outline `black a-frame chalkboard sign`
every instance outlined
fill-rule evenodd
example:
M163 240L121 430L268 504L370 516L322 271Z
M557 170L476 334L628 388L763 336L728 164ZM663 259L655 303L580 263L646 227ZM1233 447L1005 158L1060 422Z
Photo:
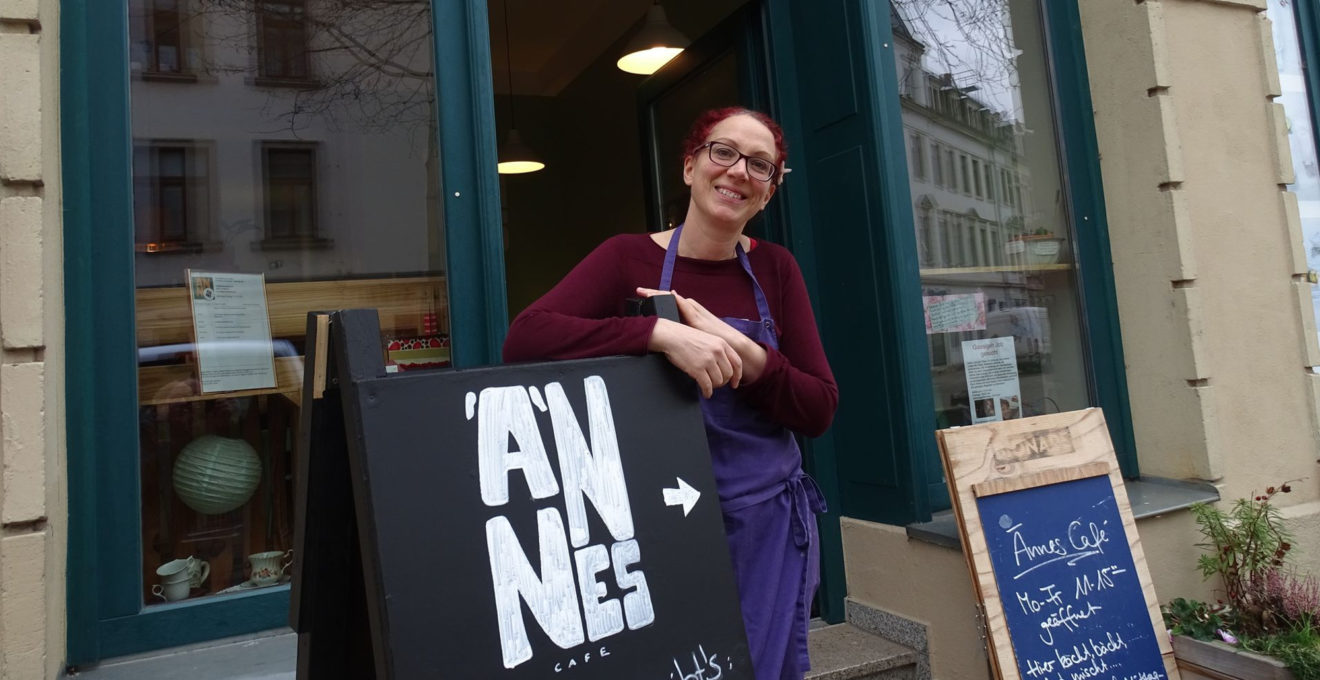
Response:
M296 547L291 623L299 635L298 678L460 679L753 678L696 393L692 383L658 357L630 357L386 375L375 311L354 310L309 316L304 406L298 461Z

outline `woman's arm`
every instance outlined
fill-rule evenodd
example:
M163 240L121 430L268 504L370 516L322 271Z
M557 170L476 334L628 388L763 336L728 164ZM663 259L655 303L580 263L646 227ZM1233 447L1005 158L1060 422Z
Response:
M585 358L620 354L641 355L646 353L656 317L623 317L625 299L632 296L634 286L624 272L625 258L616 239L610 239L596 248L552 289L518 315L512 322L503 347L503 358L507 362Z
M705 332L655 317L622 317L625 298L636 296L635 282L639 274L628 269L638 265L623 252L621 240L616 237L605 242L585 258L557 285L516 317L509 330L503 349L505 362L586 358L621 354L640 355L650 351L662 352L669 361L696 381L703 395L709 397L713 389L729 383L737 385L742 373L741 359L725 340Z

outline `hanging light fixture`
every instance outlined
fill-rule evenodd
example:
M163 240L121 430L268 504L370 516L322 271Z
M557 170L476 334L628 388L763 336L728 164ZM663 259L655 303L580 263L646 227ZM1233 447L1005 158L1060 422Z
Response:
M546 166L539 156L523 142L516 126L515 96L512 83L512 64L510 56L511 35L509 29L507 0L503 2L506 51L506 68L508 83L510 118L510 129L498 152L497 173L502 174L524 174L541 170Z
M645 25L627 44L624 55L617 62L618 68L629 73L648 75L654 73L684 50L689 43L688 39L668 22L664 9L657 1L649 8Z

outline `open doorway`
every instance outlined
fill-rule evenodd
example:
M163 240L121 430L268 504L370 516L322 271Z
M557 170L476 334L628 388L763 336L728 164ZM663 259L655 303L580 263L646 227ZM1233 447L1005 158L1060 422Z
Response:
M653 0L489 0L490 38L498 140L504 141L511 125L547 165L543 170L529 174L500 176L509 311L511 318L545 292L597 245L613 234L664 228L681 220L687 204L681 176L680 143L696 113L717 106L753 104L745 46L750 28L748 0L665 0L663 5L670 23L693 42L686 51L651 77L626 73L615 66L627 42L641 27Z

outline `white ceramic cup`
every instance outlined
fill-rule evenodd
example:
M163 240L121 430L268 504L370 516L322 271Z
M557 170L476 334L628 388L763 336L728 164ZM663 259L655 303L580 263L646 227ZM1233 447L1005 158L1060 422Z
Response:
M186 577L181 580L160 584L152 585L152 593L163 600L172 602L184 599L188 597L190 589L190 584Z
M192 588L200 587L209 575L210 571L209 563L195 557L190 557L173 560L160 566L155 572L161 577L161 583L166 584L186 580Z
M188 569L188 562L184 559L177 559L163 564L156 569L156 573L160 578L162 584L169 584L181 582L188 583L191 576Z
M278 582L282 576L284 571L292 562L291 558L293 550L286 551L268 551L249 555L248 560L251 570L251 582L259 586L271 585Z

